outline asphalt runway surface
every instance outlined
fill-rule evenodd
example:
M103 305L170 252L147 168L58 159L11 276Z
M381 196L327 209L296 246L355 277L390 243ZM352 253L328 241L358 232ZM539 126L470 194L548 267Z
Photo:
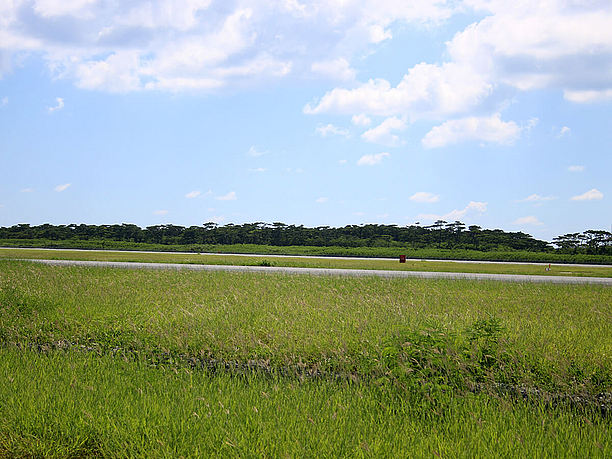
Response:
M612 286L612 278L588 277L553 276L502 274L472 273L434 272L412 271L377 270L355 269L338 269L252 266L215 265L168 263L116 262L98 261L54 260L30 259L21 261L27 261L55 266L71 266L104 267L131 269L145 269L241 272L270 273L281 274L350 277L416 278L431 279L455 279L528 283L581 284L591 284Z
M376 260L397 261L399 258L399 250L398 257L393 258L375 257L358 257L336 256L314 255L297 255L263 254L230 253L210 252L171 252L149 251L125 250L87 249L65 249L49 248L27 247L0 247L0 249L21 250L69 251L80 252L102 252L156 254L210 255L221 256L287 258L326 259L349 260ZM407 258L406 261L438 262L461 263L493 264L523 265L581 267L600 267L611 266L604 264L583 264L561 263L527 262L503 261L471 260L437 259Z

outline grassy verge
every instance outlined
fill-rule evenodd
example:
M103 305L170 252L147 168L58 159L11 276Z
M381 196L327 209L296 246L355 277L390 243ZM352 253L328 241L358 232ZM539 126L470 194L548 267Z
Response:
M437 272L454 272L556 276L612 277L612 266L591 267L583 266L553 266L548 272L543 266L524 264L496 264L409 260L401 264L397 261L374 259L347 259L283 257L279 258L270 258L224 255L209 255L174 253L143 253L124 251L75 251L24 249L0 249L0 258L82 260L172 263L185 263L254 266L281 266L311 268L327 268L420 271Z
M506 251L484 251L460 249L417 248L409 246L379 247L301 246L276 246L249 244L197 244L181 245L138 243L119 241L97 240L65 240L61 241L40 239L0 239L0 246L9 247L75 248L86 249L127 250L138 250L168 252L201 252L224 253L303 255L328 256L344 256L382 258L395 258L404 253L410 258L427 259L468 260L559 263L612 264L612 256L550 252Z
M407 279L325 278L209 272L131 271L101 268L52 267L0 259L0 455L13 456L131 456L262 456L440 455L445 456L610 456L612 445L609 437L612 382L612 289L605 287Z

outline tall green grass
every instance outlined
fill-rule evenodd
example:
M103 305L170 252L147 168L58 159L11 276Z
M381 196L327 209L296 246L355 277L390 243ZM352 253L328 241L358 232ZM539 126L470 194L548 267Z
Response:
M166 456L421 456L608 457L612 452L609 432L612 384L612 289L600 286L527 284L441 280L358 278L332 278L211 272L143 271L100 268L54 267L0 259L0 456Z
M127 271L118 269L39 266L35 264L1 261L0 300L4 311L0 318L0 338L2 342L56 347L65 342L106 352L116 348L145 353L155 360L190 359L239 365L249 361L257 366L296 369L311 373L370 374L384 375L390 368L384 353L393 353L399 366L409 368L412 349L403 343L416 341L425 354L440 352L451 360L437 363L466 371L464 376L470 380L470 368L486 343L486 327L496 323L501 328L489 337L495 342L498 361L490 378L548 386L551 390L576 388L593 391L609 381L612 364L612 290L606 287L588 286L514 284L444 280L316 278L301 276L155 271ZM578 374L580 385L569 383ZM483 337L473 335L480 326Z
M359 383L314 380L298 381L275 377L263 378L251 373L243 376L166 368L152 368L140 363L73 353L44 354L0 349L0 456L15 457L288 457L424 457L609 457L612 452L608 421L594 413L570 411L548 405L480 395L455 396L451 393L441 394L434 399L418 397L399 389Z

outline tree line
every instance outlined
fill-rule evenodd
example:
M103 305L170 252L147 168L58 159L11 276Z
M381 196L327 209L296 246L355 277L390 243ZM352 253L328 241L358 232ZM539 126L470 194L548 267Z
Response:
M9 227L0 227L0 239L92 240L123 241L137 243L170 244L186 245L191 244L253 244L279 246L317 246L372 247L410 246L416 248L474 249L483 251L498 250L551 251L555 248L546 241L538 240L523 232L508 232L498 229L484 229L475 225L467 227L461 221L449 222L439 220L428 226L411 225L407 226L370 224L339 227L320 226L311 228L300 225L289 225L279 222L271 223L257 222L238 225L228 224L220 226L212 222L197 226L184 227L170 224L150 226L143 229L134 224L90 225L83 224L55 225L46 224L35 226L20 224ZM589 230L582 233L573 233L554 238L553 243L560 251L574 253L612 254L612 234L606 231Z

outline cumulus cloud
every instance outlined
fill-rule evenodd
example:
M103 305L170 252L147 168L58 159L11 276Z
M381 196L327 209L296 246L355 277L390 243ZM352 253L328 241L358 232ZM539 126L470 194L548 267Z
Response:
M264 155L268 152L258 150L255 146L251 146L247 152L247 155L250 156L255 157L259 157Z
M307 104L303 111L308 114L334 113L341 114L364 113L381 116L408 115L411 119L434 118L456 114L473 107L491 92L492 85L469 67L452 63L446 63L440 66L426 63L421 63L410 69L397 86L392 86L386 79L372 79L352 89L336 88L328 92L316 104Z
M196 198L201 195L201 191L195 190L190 192L185 195L186 198L191 199Z
M612 50L612 31L609 25L612 19L612 7L609 2L584 2L580 4L563 0L540 2L519 1L511 4L502 0L493 0L486 2L477 0L466 2L488 13L486 17L457 34L449 43L447 49L453 61L465 63L475 69L488 75L490 79L524 90L544 88L558 88L564 90L566 99L586 103L591 97L590 92L604 93L612 89L612 68L609 64L609 55Z
M57 185L54 189L54 191L58 192L62 192L64 191L71 186L71 183L65 183L67 184L63 184Z
M612 100L612 89L606 89L602 90L565 90L564 95L565 99L572 102L581 103L585 103L606 102Z
M600 200L604 197L603 193L598 190L594 188L580 195L574 196L570 199L576 201L581 201Z
M569 127L565 126L563 126L559 131L557 135L558 138L560 138L570 134L571 130Z
M520 136L522 129L513 121L506 122L501 120L501 115L498 113L488 117L470 117L461 119L451 120L433 128L428 132L422 140L423 146L427 148L436 148L467 141L478 141L506 145L513 144Z
M420 203L434 203L439 201L439 195L434 194L429 192L418 192L414 194L409 198L412 201Z
M470 201L466 207L462 209L455 209L445 214L421 214L417 215L417 219L420 220L432 221L439 220L452 221L461 220L467 217L484 214L487 209L487 202Z
M357 115L353 115L351 119L351 121L354 125L363 127L368 126L371 124L371 120L367 115L363 114L359 114Z
M557 198L553 196L542 196L538 194L531 194L525 198L518 201L519 202L531 202L538 203L553 200Z
M226 194L221 196L217 196L215 199L223 201L230 201L237 200L237 195L235 191L231 191Z
M482 18L459 31L446 45L447 61L436 64L422 62L411 67L396 86L385 79L375 78L347 87L335 87L303 108L306 114L329 113L351 115L358 113L381 116L406 116L412 122L419 119L446 120L450 118L465 119L476 110L484 114L513 92L528 91L536 89L553 89L563 94L566 100L578 103L605 102L612 100L612 65L609 57L612 53L612 3L603 1L581 2L554 0L543 2L491 0L465 0L461 7L475 10ZM501 133L497 128L492 141L510 143L516 138L518 126L506 126ZM526 133L532 126L522 128Z
M368 142L372 143L376 143L388 146L396 146L400 144L400 138L391 132L395 130L404 130L406 122L396 117L391 117L386 119L379 125L363 133L361 137Z
M64 102L63 98L57 97L56 100L56 105L51 107L48 107L48 112L52 113L52 112L60 110L64 107Z
M57 0L36 0L34 3L33 8L35 12L44 17L72 16L81 17L89 17L91 14L90 8L95 4L97 0L73 0L69 1Z
M384 158L391 156L386 152L382 152L377 154L367 154L362 156L357 162L357 166L373 166L378 164L382 162Z
M513 222L515 225L532 225L539 226L544 224L540 221L539 221L537 217L533 216L524 216L526 217L521 217L517 219Z
M585 166L581 165L572 165L568 167L568 171L573 172L582 172L585 170Z
M323 137L326 137L330 135L336 135L345 137L349 137L349 130L338 127L332 124L328 124L324 126L319 126L316 128L316 132Z
M230 85L279 78L294 72L351 81L355 75L349 60L370 51L370 46L392 38L390 26L398 24L435 24L451 16L456 7L443 0L398 3L392 0L332 1L314 0L302 3L298 0L214 2L210 0L177 0L158 2L135 0L128 2L103 2L95 0L15 0L0 3L0 47L8 59L29 52L41 54L56 77L72 79L81 88L118 92L149 90L178 91L209 91Z
M437 148L467 141L479 141L489 143L503 144L508 145L513 143L520 137L521 129L514 121L505 122L501 120L500 113L487 117L471 117L447 121L441 125L433 127L425 136L422 140L423 146L427 148Z
M314 62L311 66L311 70L313 73L321 75L325 77L337 80L354 80L356 75L355 70L351 68L349 62L344 58L337 58L339 59Z

